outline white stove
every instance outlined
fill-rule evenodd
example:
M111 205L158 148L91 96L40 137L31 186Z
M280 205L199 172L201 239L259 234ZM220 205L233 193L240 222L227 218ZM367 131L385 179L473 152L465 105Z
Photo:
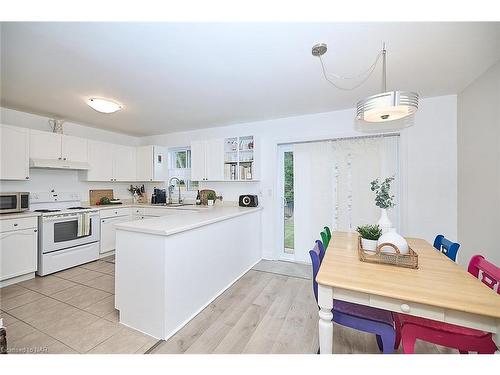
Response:
M31 210L42 213L39 218L38 265L37 275L42 276L95 260L99 258L100 223L99 210L88 207L82 207L78 193L70 192L58 192L53 191L47 192L31 193L30 198Z

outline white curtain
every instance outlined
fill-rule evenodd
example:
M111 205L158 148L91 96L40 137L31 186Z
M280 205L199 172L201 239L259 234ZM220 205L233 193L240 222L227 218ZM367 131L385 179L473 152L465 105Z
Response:
M398 136L380 137L358 138L309 143L295 144L293 148L294 154L294 189L295 205L294 209L295 255L296 261L309 262L308 251L313 247L315 239L319 239L319 233L326 224L333 230L352 231L359 225L376 223L380 215L380 209L374 205L374 195L370 188L370 181L395 175L395 180L391 187L391 191L396 197L396 205L399 194L398 151ZM399 204L388 212L394 226L399 228L399 210Z

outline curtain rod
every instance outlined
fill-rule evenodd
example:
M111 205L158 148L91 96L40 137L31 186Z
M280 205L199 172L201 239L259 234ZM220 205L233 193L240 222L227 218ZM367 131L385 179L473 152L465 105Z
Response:
M331 138L327 138L315 140L303 141L288 142L280 143L282 145L288 145L310 143L314 143L330 141L340 141L344 140L361 139L376 138L395 137L399 137L401 133L387 133L383 134L373 135L353 136L347 137Z

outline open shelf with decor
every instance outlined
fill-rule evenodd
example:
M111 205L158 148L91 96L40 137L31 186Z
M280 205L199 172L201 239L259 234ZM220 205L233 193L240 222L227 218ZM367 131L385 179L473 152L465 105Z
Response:
M224 143L224 180L229 181L255 181L255 145L254 136L243 136L241 137L235 137L225 138Z

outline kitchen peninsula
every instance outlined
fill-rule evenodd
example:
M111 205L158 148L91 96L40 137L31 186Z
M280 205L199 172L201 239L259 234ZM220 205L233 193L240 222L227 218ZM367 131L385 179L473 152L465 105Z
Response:
M116 294L115 306L120 312L121 323L159 339L168 339L212 301L258 262L261 258L261 207L247 208L227 206L179 211L174 215L129 222L116 225Z

